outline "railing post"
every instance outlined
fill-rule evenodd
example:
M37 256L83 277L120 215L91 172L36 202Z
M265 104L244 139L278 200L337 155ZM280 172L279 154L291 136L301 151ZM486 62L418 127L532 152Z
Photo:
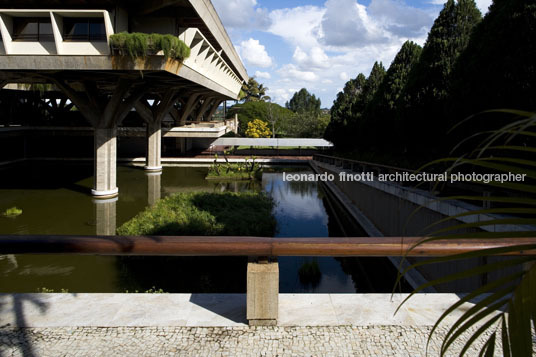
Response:
M277 325L278 316L279 274L278 261L269 262L268 258L248 262L247 275L247 319L250 326L272 326Z

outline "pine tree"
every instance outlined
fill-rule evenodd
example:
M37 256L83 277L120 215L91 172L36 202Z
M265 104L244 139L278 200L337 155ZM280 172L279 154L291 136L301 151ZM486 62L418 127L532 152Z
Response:
M289 109L296 113L301 113L299 114L308 113L316 116L320 113L321 101L314 94L310 94L304 87L300 91L295 93L289 102L287 102L285 106Z
M366 81L365 85L363 86L363 90L358 101L355 102L352 111L354 115L359 116L363 113L365 109L371 102L382 81L384 77L386 72L384 67L382 63L375 62L372 69L370 74Z
M400 119L404 121L405 129L406 147L414 153L421 153L424 147L428 150L436 144L438 139L443 137L446 131L445 104L450 88L451 73L459 56L466 47L474 28L481 21L481 14L473 0L448 0L431 29L419 60L409 74L407 83L398 104ZM432 123L433 133L430 129Z
M352 106L352 116L348 128L349 131L355 135L353 140L354 146L363 147L369 147L372 143L376 142L375 138L370 135L373 130L373 118L367 117L364 114L365 110L371 103L375 95L381 84L386 73L385 69L382 63L375 62L369 76L364 84L362 92Z
M330 112L331 116L331 119L326 130L324 137L328 140L332 141L337 147L343 149L347 148L352 141L348 128L349 121L352 116L352 108L356 101L359 100L361 94L366 83L366 78L361 72L356 78L348 81L345 85L343 91L338 93Z
M483 20L476 28L467 48L460 57L453 73L453 84L451 90L451 99L449 103L453 113L451 125L470 115L489 109L514 109L534 111L536 107L536 0L494 0L487 14Z
M378 149L386 151L391 150L396 146L396 141L399 139L400 125L395 119L396 113L396 105L406 83L410 71L418 60L422 50L420 46L410 41L406 41L398 52L390 66L372 100L365 110L364 116L371 125L367 129L371 136L377 138Z

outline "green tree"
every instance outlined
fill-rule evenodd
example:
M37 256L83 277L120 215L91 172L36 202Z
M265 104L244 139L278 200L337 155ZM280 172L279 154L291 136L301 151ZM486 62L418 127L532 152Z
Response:
M296 113L310 113L316 115L320 114L321 100L314 95L309 93L304 87L300 91L296 92L290 100L285 105L286 108L291 110Z
M396 105L406 83L410 72L413 67L418 60L422 50L420 46L411 41L406 41L401 48L395 57L371 101L365 109L364 117L370 123L365 130L369 137L376 138L377 149L387 151L394 149L399 149L397 142L399 139L399 133L401 129L401 123L395 119L396 115Z
M475 29L467 48L460 56L452 75L453 83L450 92L449 106L452 110L451 125L462 120L468 116L484 110L495 109L513 108L531 111L536 109L536 0L495 0L490 7L489 11L483 20ZM464 127L464 131L477 131L476 123L471 127Z
M366 107L371 103L374 96L383 80L386 73L384 66L381 62L375 62L371 71L363 87L359 100L355 101L353 105L352 110L353 114L358 116L362 115Z
M401 119L404 123L405 132L401 134L406 138L406 147L414 153L420 153L424 148L428 149L437 146L438 140L444 137L446 127L444 118L446 101L450 84L451 74L457 59L467 45L474 27L481 21L481 14L473 0L448 0L433 25L430 31L419 60L410 72L403 94L400 99L399 107ZM430 130L431 122L434 129Z
M351 111L352 113L348 128L349 133L353 134L350 140L353 144L353 147L363 147L370 148L370 146L375 144L377 139L371 135L372 129L374 125L374 118L368 117L364 115L365 111L370 105L375 95L381 84L386 73L385 69L382 63L375 62L370 74L365 83L362 91L357 100L353 103Z
M270 98L266 95L267 87L264 87L264 85L257 82L254 77L251 77L247 83L243 85L242 90L241 97L245 102L258 101L264 101Z
M352 117L352 108L357 100L358 101L366 83L366 77L361 73L354 79L350 79L345 85L343 91L338 93L336 98L330 111L331 119L325 131L324 137L328 140L334 143L336 147L345 150L350 144L352 142L350 133L348 131L348 126Z
M227 118L233 118L237 114L239 121L239 134L244 136L248 123L255 119L259 119L270 124L272 127L272 120L276 120L274 127L276 136L288 136L287 132L289 124L295 117L295 113L275 103L259 101L250 101L232 106L228 111Z

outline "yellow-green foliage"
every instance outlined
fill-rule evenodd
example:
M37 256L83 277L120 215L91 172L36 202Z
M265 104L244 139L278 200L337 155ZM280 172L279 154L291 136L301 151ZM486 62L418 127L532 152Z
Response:
M160 34L130 33L123 32L109 36L110 37L111 46L119 50L119 54L123 56L127 56L134 59L147 57L149 51L156 52L163 51L165 59L171 58L175 60L182 61L190 56L190 48L182 41L178 37L168 34L164 35Z
M254 119L253 121L248 123L248 125L247 129L245 133L247 137L254 138L267 138L271 137L272 133L267 123L259 119Z
M22 214L23 210L16 207L12 207L3 212L3 215L7 217L16 217Z

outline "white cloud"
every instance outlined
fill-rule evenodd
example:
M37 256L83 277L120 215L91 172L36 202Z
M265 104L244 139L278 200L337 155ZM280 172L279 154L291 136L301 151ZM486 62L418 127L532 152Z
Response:
M270 21L267 10L258 7L256 0L212 0L213 4L226 28L247 29L265 29L269 27Z
M271 25L268 31L273 34L277 35L290 42L296 46L300 46L304 48L311 48L319 45L317 39L316 31L320 25L325 9L315 6L304 6L290 9L279 9L275 10L270 13Z
M370 18L366 7L358 3L354 0L328 0L326 3L326 11L322 18L320 35L320 39L322 43L329 46L342 47L361 47L368 44L373 43L385 42L388 38L380 26Z
M271 77L270 73L266 72L258 71L255 72L255 77L265 79L271 79Z
M237 47L242 59L246 61L249 64L257 67L266 68L272 66L272 58L268 54L266 50L264 45L261 45L259 41L252 38L246 41L242 41L238 47Z
M279 69L278 72L282 78L285 78L293 80L310 82L318 80L318 75L311 71L304 71L300 70L293 64L288 64Z
M244 62L256 76L264 81L273 100L281 104L290 99L297 88L306 88L312 93L321 94L323 106L329 107L338 92L350 78L354 78L360 73L368 75L375 61L382 61L386 69L403 43L408 39L423 45L428 32L441 7L432 5L422 8L416 8L408 4L409 0L370 0L366 7L363 0L323 0L323 5L312 5L278 9L268 12L260 8L256 0L213 0L226 27L230 27L233 39L238 43L237 50ZM275 68L275 61L251 31L264 31L279 37L287 46L281 45L277 48L271 44L270 51L277 51L279 66ZM492 0L476 0L480 7ZM427 3L441 1L441 6L445 0L423 0ZM292 48L290 53L282 55L288 47ZM271 40L274 36L270 36L262 42ZM291 59L281 63L288 55ZM259 24L251 23L259 20ZM248 23L247 18L253 19ZM234 28L241 29L233 32Z

